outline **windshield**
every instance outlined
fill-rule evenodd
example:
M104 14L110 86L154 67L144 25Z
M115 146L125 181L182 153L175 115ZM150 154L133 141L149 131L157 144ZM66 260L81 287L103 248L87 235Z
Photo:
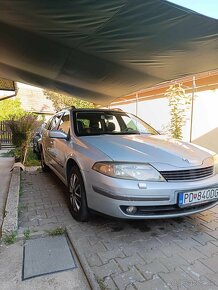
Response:
M75 123L75 131L78 136L96 135L107 134L119 135L134 134L158 134L156 130L155 130L143 121L135 116L124 112L106 111L96 111L88 112L75 112L74 125Z

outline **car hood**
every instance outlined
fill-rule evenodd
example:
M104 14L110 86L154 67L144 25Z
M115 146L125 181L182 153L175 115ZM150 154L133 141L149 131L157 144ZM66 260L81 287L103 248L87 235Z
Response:
M184 167L182 168L194 167L204 165L213 165L212 156L210 151L199 147L195 145L177 140L161 135L100 135L96 136L88 136L82 137L84 142L100 150L114 161L127 162L144 162L152 164L158 169L161 170L166 169L165 165L167 164L171 167Z

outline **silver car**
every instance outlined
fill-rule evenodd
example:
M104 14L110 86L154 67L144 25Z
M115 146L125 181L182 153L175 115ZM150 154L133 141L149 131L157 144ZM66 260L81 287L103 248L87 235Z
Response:
M87 221L90 209L111 216L129 219L145 219L179 217L200 212L216 205L218 201L218 190L217 157L214 153L200 147L161 135L142 120L130 114L117 110L89 109L69 109L57 113L47 124L43 132L41 144L41 161L43 170L52 169L57 176L68 186L71 212L74 218L80 221Z

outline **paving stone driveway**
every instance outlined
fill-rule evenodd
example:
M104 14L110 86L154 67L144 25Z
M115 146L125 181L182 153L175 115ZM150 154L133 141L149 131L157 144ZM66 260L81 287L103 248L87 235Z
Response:
M129 290L138 289L148 290L159 289L181 289L202 290L218 289L218 207L194 216L179 219L139 221L125 221L93 215L88 223L78 223L71 218L66 203L66 189L53 174L36 173L23 173L23 195L20 202L24 205L20 221L20 227L34 229L41 226L70 225L70 231L77 246L84 255L99 284L101 289L125 289Z
M52 173L44 173L40 170L21 172L21 187L19 207L19 231L21 232L27 229L34 231L42 230L46 230L60 226L66 226L72 222L72 217L68 209L67 196L67 189L59 179Z

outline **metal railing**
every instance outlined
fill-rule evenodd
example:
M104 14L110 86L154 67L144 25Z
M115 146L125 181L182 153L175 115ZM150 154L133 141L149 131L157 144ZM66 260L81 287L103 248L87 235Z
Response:
M7 125L7 122L5 121L0 121L0 143L3 144L12 144L12 133Z

